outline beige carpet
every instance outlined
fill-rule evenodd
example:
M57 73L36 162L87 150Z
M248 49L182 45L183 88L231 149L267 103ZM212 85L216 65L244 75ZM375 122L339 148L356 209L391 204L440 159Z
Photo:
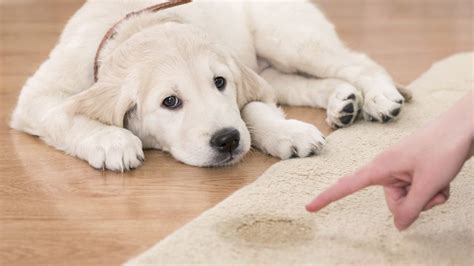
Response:
M419 79L408 87L414 91L414 99L405 108L398 122L387 124L360 122L346 129L339 130L328 137L329 144L324 155L306 159L296 159L275 164L252 184L240 190L213 208L209 210L141 255L129 261L126 265L161 265L184 264L225 265L239 264L302 265L324 264L395 265L419 264L430 265L473 265L474 259L474 183L473 160L467 163L461 173L452 185L452 195L448 203L422 215L418 221L407 231L400 233L393 228L391 215L385 205L382 189L378 187L369 188L336 203L316 214L308 214L303 206L317 194L340 177L362 165L382 150L431 120L474 87L474 54L460 54L438 63Z

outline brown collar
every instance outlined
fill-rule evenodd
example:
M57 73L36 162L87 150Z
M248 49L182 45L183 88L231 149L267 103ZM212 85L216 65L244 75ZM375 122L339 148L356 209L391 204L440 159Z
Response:
M107 41L113 38L117 32L116 29L120 24L132 16L138 15L145 12L155 12L177 6L192 2L192 0L169 0L171 1L159 4L143 9L139 11L132 12L128 14L121 20L112 26L107 32L100 43L99 47L98 47L94 61L94 79L97 83L98 75L98 71L100 66L99 61L100 54L103 48Z

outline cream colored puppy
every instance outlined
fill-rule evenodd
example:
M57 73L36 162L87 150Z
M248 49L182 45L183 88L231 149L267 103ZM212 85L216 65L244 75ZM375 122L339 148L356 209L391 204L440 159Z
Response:
M303 1L274 2L198 1L157 12L146 12L131 16L116 28L116 34L102 47L98 59L99 65L96 82L94 76L94 61L99 44L107 31L127 14L164 1L119 1L89 0L71 19L49 58L27 82L22 91L11 122L13 128L38 136L50 145L89 162L93 167L121 171L137 167L144 161L143 148L153 148L170 152L178 161L197 166L221 166L235 163L244 156L252 144L267 153L280 158L303 157L318 153L325 141L316 127L299 121L286 119L276 103L327 108L328 122L335 127L346 126L354 122L360 110L366 119L386 122L397 116L404 102L386 71L364 55L353 53L343 46L330 23L313 4Z

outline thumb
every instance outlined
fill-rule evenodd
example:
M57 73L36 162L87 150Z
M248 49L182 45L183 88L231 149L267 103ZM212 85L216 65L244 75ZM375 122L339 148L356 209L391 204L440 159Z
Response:
M416 178L413 179L414 182L411 187L406 197L402 201L395 209L394 216L394 222L397 229L401 231L407 229L419 216L427 204L436 194L436 190L425 185L418 181L418 183Z

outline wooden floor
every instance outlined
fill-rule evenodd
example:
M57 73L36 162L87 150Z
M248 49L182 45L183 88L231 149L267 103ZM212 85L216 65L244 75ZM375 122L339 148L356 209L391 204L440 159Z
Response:
M36 138L9 129L8 120L22 85L45 58L57 39L64 24L83 1L75 0L0 0L0 196L0 265L116 265L136 255L217 203L234 191L251 182L277 160L255 151L248 155L242 163L233 167L218 169L200 169L181 164L159 151L148 151L146 164L138 170L122 174L96 171L83 162L52 149ZM454 53L473 49L473 5L471 0L325 0L319 2L328 15L336 24L343 38L350 47L366 52L387 68L399 82L408 83L429 67L432 62ZM324 112L302 108L289 108L290 116L313 122L326 133L330 132L323 122Z

